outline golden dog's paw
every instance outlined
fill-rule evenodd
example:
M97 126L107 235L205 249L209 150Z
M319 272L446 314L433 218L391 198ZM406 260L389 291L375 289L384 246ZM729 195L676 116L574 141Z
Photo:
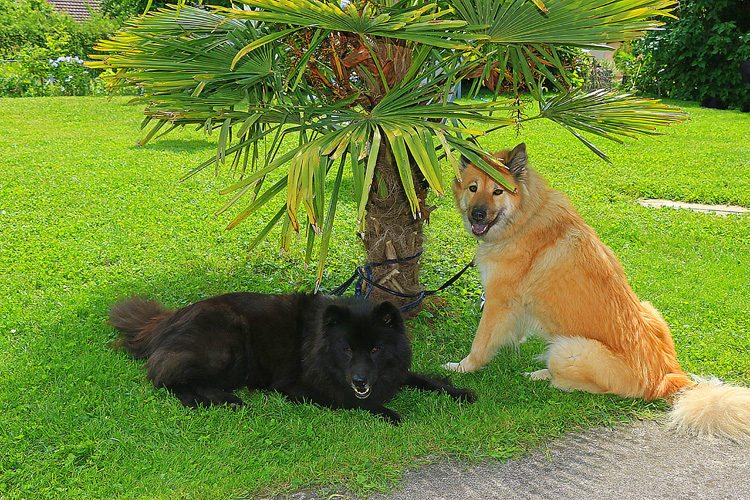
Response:
M526 372L523 374L531 380L551 380L552 377L550 371L547 369L543 369L532 372Z
M452 371L462 373L466 372L461 363L450 362L445 364L444 365L443 363L442 368Z
M457 363L447 363L442 365L442 368L452 371L460 373L472 373L476 371L484 369L484 365L478 365L471 360L468 357Z

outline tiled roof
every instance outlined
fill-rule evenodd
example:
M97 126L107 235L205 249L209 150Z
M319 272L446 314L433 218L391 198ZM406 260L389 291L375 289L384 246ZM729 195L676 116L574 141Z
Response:
M99 11L99 0L47 0L51 4L59 11L67 13L77 21L81 22L90 18L89 11L87 8L87 3L93 11Z

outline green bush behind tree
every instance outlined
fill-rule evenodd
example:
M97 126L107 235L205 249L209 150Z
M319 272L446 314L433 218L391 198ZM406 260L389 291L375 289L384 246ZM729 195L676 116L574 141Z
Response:
M57 11L45 0L0 0L0 56L4 59L14 59L16 54L27 46L47 47L48 37L58 38L64 35L68 37L65 49L66 55L87 58L93 51L93 46L98 40L111 34L119 27L117 22L103 15L95 13L87 22L79 23L68 15Z
M177 0L101 0L100 7L102 13L114 19L124 21L131 17L143 14L147 9L154 10L165 7L169 4L175 4ZM203 3L205 5L230 7L232 3L231 0L212 0L205 2L197 0L185 2L188 5L195 5Z
M679 18L668 21L664 30L655 31L633 45L637 58L630 61L635 86L638 90L667 96L672 98L697 101L715 107L725 107L750 111L750 83L743 83L740 74L740 63L750 58L750 0L682 0L676 13Z
M119 22L95 12L87 22L79 23L67 14L58 12L45 0L0 0L0 59L4 60L0 70L0 97L67 95L88 95L94 91L95 78L99 71L87 69L82 62L95 52L93 47L98 40L109 36L119 27Z

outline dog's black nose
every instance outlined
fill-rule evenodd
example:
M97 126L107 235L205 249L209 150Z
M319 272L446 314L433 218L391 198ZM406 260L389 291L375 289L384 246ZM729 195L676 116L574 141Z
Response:
M365 379L362 375L353 375L352 378L352 384L357 388L361 389L365 387L366 387L367 383Z
M472 209L471 214L471 219L476 222L481 222L485 219L487 215L487 210L483 207L476 207Z

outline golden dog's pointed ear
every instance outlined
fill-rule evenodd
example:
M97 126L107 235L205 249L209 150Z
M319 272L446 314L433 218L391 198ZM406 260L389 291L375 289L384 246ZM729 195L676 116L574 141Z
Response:
M508 155L508 160L506 165L514 177L518 178L524 174L526 170L528 161L525 143L521 143L514 148Z
M465 157L462 155L460 156L459 165L459 170L462 174L464 172L466 168L470 165L470 161Z

